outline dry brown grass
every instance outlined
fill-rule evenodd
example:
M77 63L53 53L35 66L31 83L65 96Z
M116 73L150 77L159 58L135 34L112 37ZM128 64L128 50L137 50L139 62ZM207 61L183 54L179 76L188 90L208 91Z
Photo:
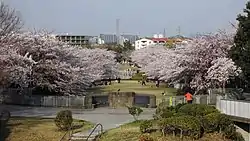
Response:
M5 141L59 141L65 133L65 131L59 131L55 125L53 119L32 118L31 118L11 118L6 128L5 129ZM74 120L74 124L82 124L83 126L76 129L73 131L76 132L83 131L88 129L92 127L93 126L91 123L80 120Z

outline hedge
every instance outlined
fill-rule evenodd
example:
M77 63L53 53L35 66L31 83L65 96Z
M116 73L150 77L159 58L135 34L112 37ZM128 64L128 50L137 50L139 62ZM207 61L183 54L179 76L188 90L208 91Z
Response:
M58 112L56 117L54 121L56 125L59 129L60 130L65 130L63 131L70 130L73 120L72 113L70 110L63 110L59 112Z
M170 106L170 108L168 102L163 102L159 104L153 117L155 118L153 119L168 118L173 116L186 115L182 113L178 113L179 109L183 106L187 104L183 103L184 104L178 104L175 106Z
M201 137L202 133L202 127L200 122L198 118L191 116L190 116L184 115L186 116L172 117L159 120L158 124L164 135L165 134L169 134L174 133L174 135L180 135L181 139L182 137L183 136L189 136L195 139L197 139Z
M141 122L140 125L140 129L141 133L149 133L153 126L153 120L145 120Z
M183 113L187 115L196 116L201 117L207 115L211 113L219 113L219 112L215 107L207 105L201 104L187 104L182 106L181 106L178 111L178 112Z
M156 110L156 113L154 114L154 118L158 120L158 125L161 130L162 130L163 134L171 134L183 136L189 136L195 139L197 139L201 137L204 132L206 133L219 132L223 134L226 138L231 139L237 141L244 141L244 140L241 134L237 132L233 122L227 115L223 114L220 113L215 107L207 105L199 104L177 104L179 105L169 107L167 102L162 102L164 103L160 103Z

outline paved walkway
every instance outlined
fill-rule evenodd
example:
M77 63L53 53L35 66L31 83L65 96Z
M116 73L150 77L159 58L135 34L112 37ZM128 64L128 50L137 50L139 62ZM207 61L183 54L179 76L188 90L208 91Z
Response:
M103 126L105 131L106 130L111 129L123 124L126 123L130 122L134 120L132 116L128 114L128 110L126 108L118 109L102 108L98 108L94 110L69 109L71 110L73 114L73 118L78 119L86 120L96 124L100 122ZM61 108L41 107L31 107L13 106L9 106L9 105L4 107L4 109L8 109L11 113L12 116L37 117L35 116L46 117L55 117L57 112L66 108ZM144 111L139 118L140 119L151 119L155 109L146 109L145 107Z

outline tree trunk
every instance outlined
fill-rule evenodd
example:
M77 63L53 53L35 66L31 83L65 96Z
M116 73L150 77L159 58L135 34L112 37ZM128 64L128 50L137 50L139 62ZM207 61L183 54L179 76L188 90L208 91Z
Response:
M137 121L137 117L135 116L133 116L134 120Z
M163 138L165 135L165 127L164 129L163 127L162 132Z
M180 138L183 138L183 130L181 128Z
M227 98L225 86L226 84L225 80L223 83L222 90L222 92L225 97L226 98Z

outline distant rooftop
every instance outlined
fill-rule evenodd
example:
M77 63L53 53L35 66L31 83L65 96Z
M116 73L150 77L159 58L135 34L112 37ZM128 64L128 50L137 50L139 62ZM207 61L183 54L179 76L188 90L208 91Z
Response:
M150 38L150 40L155 41L167 41L169 39L167 38Z

